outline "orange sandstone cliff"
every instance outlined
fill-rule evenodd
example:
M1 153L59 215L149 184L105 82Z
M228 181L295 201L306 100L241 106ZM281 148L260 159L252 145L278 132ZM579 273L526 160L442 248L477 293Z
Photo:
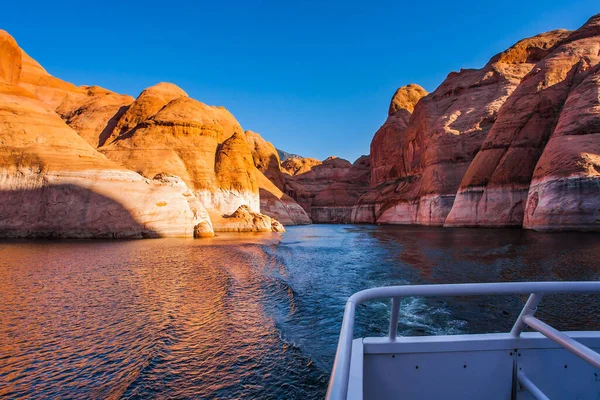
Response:
M0 31L0 137L0 237L27 237L126 238L172 236L193 237L195 232L211 235L212 226L202 205L180 179L148 179L107 159L61 119L54 109L73 88L48 79L49 84L57 86L57 95L41 90L53 101L46 103L35 93L43 82L41 78L33 85L29 80L28 66L31 62L7 33ZM88 96L85 91L76 95Z
M273 196L286 207L274 207L274 214L288 224L311 222L305 213L298 213L300 206L277 189L255 165L254 156L244 132L233 116L222 107L209 106L188 97L184 91L172 84L161 83L145 90L136 99L94 86L76 86L52 76L22 50L8 33L0 31L0 188L2 214L9 216L0 222L0 236L89 237L112 237L211 236L213 231L283 231L282 226L274 219L261 215L260 191L267 186L270 202Z

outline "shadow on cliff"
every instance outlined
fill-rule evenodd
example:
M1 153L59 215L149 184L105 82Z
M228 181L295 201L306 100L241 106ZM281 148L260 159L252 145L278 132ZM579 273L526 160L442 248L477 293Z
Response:
M0 190L0 237L5 238L155 238L162 236L157 232L148 228L141 223L121 204L113 199L79 186L68 184L61 184L32 189L10 190Z
M117 124L120 119L125 113L129 108L128 104L127 106L121 106L115 115L111 117L107 124L102 131L99 136L98 148L99 147L103 146L110 137L114 130Z

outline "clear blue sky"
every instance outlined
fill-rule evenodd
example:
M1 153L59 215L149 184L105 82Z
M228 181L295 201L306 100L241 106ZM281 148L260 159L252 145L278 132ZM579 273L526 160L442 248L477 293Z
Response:
M367 152L373 134L385 120L390 98L397 87L415 82L430 91L436 88L450 71L481 66L493 55L524 37L557 28L575 29L600 10L599 1L433 1L217 1L78 1L74 2L31 1L27 2L5 1L0 16L0 27L13 35L21 46L53 75L76 84L96 84L118 92L137 96L141 90L162 80L180 85L190 96L208 104L225 106L233 113L244 128L257 131L279 148L306 156L322 159L332 154L352 160Z

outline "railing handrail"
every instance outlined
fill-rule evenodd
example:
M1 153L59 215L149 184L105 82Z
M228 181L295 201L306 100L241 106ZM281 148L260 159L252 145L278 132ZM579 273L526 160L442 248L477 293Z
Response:
M386 298L413 297L417 296L428 297L446 297L492 295L513 295L518 294L527 295L536 294L540 296L546 294L575 293L600 293L600 282L570 282L522 282L488 283L443 284L423 285L409 285L382 287L367 289L356 293L349 297L346 303L335 359L326 398L330 400L346 400L349 379L355 310L357 305L367 301ZM531 313L523 311L517 320L515 327L519 323L522 317ZM528 303L523 307L527 307Z

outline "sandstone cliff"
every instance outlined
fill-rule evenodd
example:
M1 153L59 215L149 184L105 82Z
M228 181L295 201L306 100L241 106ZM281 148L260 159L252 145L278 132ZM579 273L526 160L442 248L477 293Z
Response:
M450 73L446 79L434 92L428 94L416 84L399 88L391 101L387 120L372 139L370 158L370 189L359 186L345 190L361 180L344 178L319 192L310 205L316 222L359 222L448 226L514 226L542 230L600 230L600 157L600 15L596 15L575 32L556 30L525 39L492 58L483 68ZM291 172L302 167L296 160ZM348 193L362 193L357 200ZM301 204L305 194L296 197Z
M481 148L462 180L453 209L446 222L446 226L521 226L544 230L567 229L599 229L597 204L592 199L597 196L598 180L593 167L597 161L593 161L596 144L594 126L600 116L597 112L598 87L594 77L600 58L600 16L594 16L580 29L568 35L563 35L543 52L538 53L532 61L536 63L503 105L494 124ZM586 116L582 125L578 120L579 115ZM528 206L528 220L523 221ZM555 163L551 168L549 162Z
M258 179L260 206L261 212L279 221L284 225L306 224L310 224L311 220L302 207L293 199L282 191L286 189L286 180L282 171L278 152L272 144L266 141L257 133L250 131L245 131L246 138L251 149L255 166L260 171L256 174Z
M312 201L311 210L311 217L314 223L345 223L364 222L359 220L355 206L361 196L369 189L369 185L371 178L370 156L363 156L358 159L355 162L345 175L338 181L326 187L317 194Z
M188 97L184 91L172 84L161 83L145 90L135 99L93 86L76 86L49 75L41 65L26 54L6 32L0 31L1 127L2 183L5 213L21 204L21 208L0 228L5 236L110 237L183 236L211 236L213 229L209 214L219 221L243 206L258 215L260 191L270 183L254 165L254 157L243 131L233 116L222 107L208 106ZM265 198L265 202L273 202L273 196L284 206L277 208L288 224L311 221L296 211L301 207L274 187ZM270 225L279 226L274 219Z
M197 225L205 224L210 234L212 230L205 210L185 185L179 180L147 179L108 160L94 149L56 114L53 106L43 102L30 89L32 85L21 77L30 61L6 32L0 30L0 50L2 54L0 71L0 213L4 216L0 221L0 237L67 237L90 238L182 236L191 238Z

